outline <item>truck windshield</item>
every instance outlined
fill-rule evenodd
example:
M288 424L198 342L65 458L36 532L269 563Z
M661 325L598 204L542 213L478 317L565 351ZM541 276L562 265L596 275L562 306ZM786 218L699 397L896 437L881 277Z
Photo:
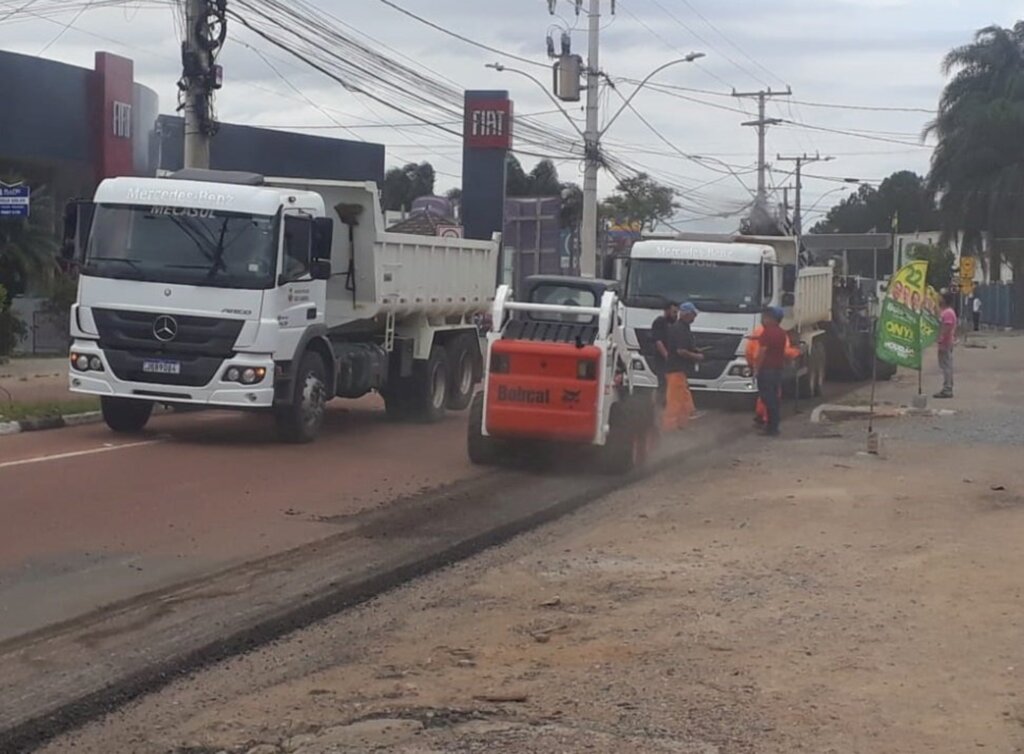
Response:
M667 260L633 259L630 266L626 290L626 306L655 309L661 309L666 301L691 302L704 311L735 313L757 311L761 306L760 296L761 278L760 266L756 264L732 263L698 260Z
M83 269L84 274L102 277L232 288L260 289L273 287L276 269L277 218L269 216L257 216L205 209L151 206L100 205L96 209Z

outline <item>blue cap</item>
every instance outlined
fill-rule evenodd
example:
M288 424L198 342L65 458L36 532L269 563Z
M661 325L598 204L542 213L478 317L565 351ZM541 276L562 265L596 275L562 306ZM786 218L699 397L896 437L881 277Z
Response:
M689 302L685 302L679 306L681 312L690 313L695 315L699 314L699 310L697 308L693 303Z
M781 307L773 306L766 309L771 315L776 320L781 323L784 318L784 311Z

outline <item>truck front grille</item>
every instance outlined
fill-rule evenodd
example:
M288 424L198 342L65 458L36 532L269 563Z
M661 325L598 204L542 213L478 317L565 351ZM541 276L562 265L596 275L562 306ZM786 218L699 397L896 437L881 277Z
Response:
M233 355L236 341L244 323L240 320L180 315L164 315L160 313L94 308L93 313L99 335L100 346L105 350L147 352L155 356L182 356L189 355L228 358ZM157 337L154 327L158 318L169 316L173 319L174 336L164 341Z

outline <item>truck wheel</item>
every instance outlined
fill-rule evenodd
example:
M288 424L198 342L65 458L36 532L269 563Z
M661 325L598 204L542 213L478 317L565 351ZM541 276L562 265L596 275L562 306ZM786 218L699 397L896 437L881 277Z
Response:
M483 434L482 430L484 407L484 398L483 393L479 392L472 399L467 430L467 445L469 460L476 465L494 465L499 461L500 449L496 440Z
M146 425L151 415L154 404L150 401L110 397L101 397L101 410L104 421L112 431L120 433L139 433Z
M316 438L324 421L328 397L326 368L320 355L314 352L307 352L302 357L295 378L293 399L290 405L283 405L275 408L275 418L280 439L285 442L294 443L308 443Z
M428 423L437 421L444 417L448 393L449 366L445 348L435 345L431 350L429 358L425 361L419 361L414 364L414 372L411 386L411 406L414 417L419 420Z
M448 392L445 406L450 410L459 411L466 409L472 402L474 389L480 369L481 356L478 339L471 335L461 335L451 341L446 349L449 363Z
M876 368L876 379L882 381L889 381L895 376L898 370L897 366L876 358L877 362Z

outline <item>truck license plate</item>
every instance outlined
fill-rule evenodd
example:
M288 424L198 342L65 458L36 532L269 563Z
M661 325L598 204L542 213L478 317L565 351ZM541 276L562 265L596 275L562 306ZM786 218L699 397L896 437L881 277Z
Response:
M181 364L179 361L167 360L143 360L142 371L146 373L178 375L181 371Z

